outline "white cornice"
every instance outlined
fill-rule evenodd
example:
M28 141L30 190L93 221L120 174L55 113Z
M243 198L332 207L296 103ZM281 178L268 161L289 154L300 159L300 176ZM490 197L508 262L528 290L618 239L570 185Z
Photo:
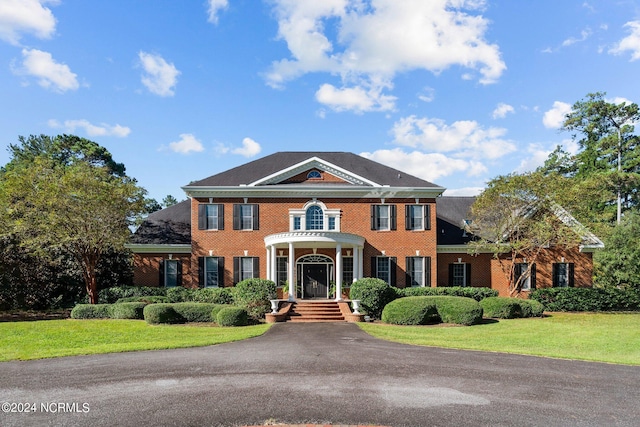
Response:
M184 254L186 253L191 254L191 244L126 244L125 247L130 250L134 253L180 253Z
M365 238L361 236L349 233L324 231L296 231L286 232L269 235L264 238L265 245L267 246L290 243L303 242L342 244L357 246L363 246L365 242Z

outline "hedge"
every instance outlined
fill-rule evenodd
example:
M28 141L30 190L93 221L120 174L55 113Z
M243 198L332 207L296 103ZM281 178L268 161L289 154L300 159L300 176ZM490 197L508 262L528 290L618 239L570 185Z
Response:
M177 303L171 304L174 311L186 322L212 322L213 320L211 314L216 304L206 303L183 302L181 303Z
M103 303L110 304L115 302L122 298L132 297L153 296L166 296L166 288L154 287L130 286L125 286L123 287L116 287L106 288L99 291L99 303Z
M215 304L212 309L210 313L210 316L213 322L217 322L217 316L220 310L224 308L231 307L233 307L233 305L227 304Z
M250 318L257 321L264 318L265 314L271 311L270 300L276 298L277 292L276 284L272 281L264 279L254 278L241 281L236 286L233 296L236 305L245 309Z
M247 312L243 309L238 307L223 307L218 313L216 319L216 323L220 326L246 326L248 323L248 316Z
M399 325L423 325L428 323L439 322L439 318L435 302L420 296L416 296L397 299L391 302L384 307L381 317L382 322Z
M152 304L145 306L143 312L145 321L150 324L173 323L181 323L185 321L174 309L172 304L161 303L159 304Z
M110 306L109 312L112 319L144 319L144 315L143 313L144 307L148 304L145 302L125 302L123 303L117 303Z
M233 293L234 293L233 288L203 288L199 289L196 289L191 296L191 301L196 302L208 303L217 304L233 304L234 300Z
M76 319L91 319L110 318L111 314L110 313L111 304L78 304L71 310L71 318Z
M148 304L159 303L168 303L169 299L165 296L161 296L145 296L131 297L121 298L116 301L116 304L134 302L143 302Z
M538 301L529 299L527 300L519 300L520 305L522 313L522 317L542 317L544 312L544 308L543 304Z
M523 317L522 309L518 299L505 297L489 297L479 302L484 312L484 316L490 318L510 319Z
M498 291L487 287L411 287L397 289L396 292L398 297L420 296L456 296L472 298L477 301L490 297L498 297Z
M454 296L433 296L431 297L422 297L432 299L435 303L440 319L445 323L451 323L465 325L473 325L482 322L483 310L479 302L471 298Z
M175 286L177 287L167 288L166 293L167 298L168 298L170 303L187 302L193 301L192 300L195 289L187 288L180 286Z
M640 310L640 292L633 290L625 290L614 288L543 288L531 292L530 299L538 301L543 304L546 311L635 311Z
M385 306L392 301L397 298L396 290L390 286L383 280L375 278L361 278L352 284L350 290L350 299L355 300L360 300L360 305L363 311L370 316L376 319L380 319Z

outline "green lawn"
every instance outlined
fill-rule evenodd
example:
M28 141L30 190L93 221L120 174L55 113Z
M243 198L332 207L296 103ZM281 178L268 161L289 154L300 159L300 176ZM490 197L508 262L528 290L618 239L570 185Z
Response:
M640 314L604 313L552 313L549 317L541 318L503 320L467 327L419 326L397 326L381 324L359 324L363 330L375 337L392 341L416 345L522 354L623 364L640 365Z
M151 326L141 320L75 320L70 319L23 322L0 322L0 361L37 359L54 357L132 351L204 346L240 340L261 335L270 327L266 324L245 327L225 328L207 324L199 325L169 325Z

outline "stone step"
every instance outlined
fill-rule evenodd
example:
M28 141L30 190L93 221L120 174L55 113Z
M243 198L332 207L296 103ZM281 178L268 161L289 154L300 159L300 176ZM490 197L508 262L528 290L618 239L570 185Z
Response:
M312 302L306 301L302 302L296 302L289 313L287 321L296 322L341 322L345 320L336 301L316 301Z

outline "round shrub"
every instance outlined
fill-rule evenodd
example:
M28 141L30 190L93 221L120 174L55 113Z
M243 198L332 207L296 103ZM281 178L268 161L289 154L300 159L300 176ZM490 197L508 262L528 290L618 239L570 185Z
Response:
M510 319L523 317L520 302L521 300L505 297L488 297L479 302L484 312L484 316L489 318Z
M110 312L111 318L116 319L144 319L143 309L148 304L144 302L125 302L123 303L118 303L111 305Z
M172 304L159 303L161 304L151 304L144 307L143 312L144 318L146 322L150 324L173 323L180 323L184 321L178 314L174 309Z
M195 290L187 288L180 286L175 286L177 287L167 288L166 295L171 303L183 302L187 302L192 301L192 297Z
M396 291L383 280L375 278L362 278L353 283L350 290L350 299L355 300L360 300L362 309L365 313L374 318L379 319L385 306L392 301L397 298Z
M220 326L246 326L248 323L248 316L247 312L243 309L238 307L223 307L218 313L216 319L216 323Z
M168 303L169 299L165 296L140 296L136 297L131 297L121 298L116 301L116 304L134 302L143 302L147 304L160 303Z
M264 279L254 278L241 281L235 286L234 297L235 303L240 307L245 309L250 318L257 320L264 318L265 314L271 311L270 306L270 300L276 298L277 292L276 284L272 281Z
M215 304L212 309L210 313L211 320L214 322L217 322L217 316L220 310L224 308L230 307L234 307L232 305L228 304Z
M451 323L465 325L473 325L482 322L483 310L480 303L470 298L453 296L436 296L432 297L424 297L432 300L436 305L437 311L443 323Z
M384 307L381 318L382 322L399 325L422 325L439 320L436 305L433 301L420 296L397 299L391 302Z
M102 289L99 293L99 303L106 303L110 304L115 302L122 298L144 296L162 296L166 295L166 288L154 287L130 286L118 286Z
M71 310L71 318L76 319L91 319L110 318L110 312L111 304L78 304Z
M193 292L192 297L192 302L199 302L217 304L231 304L234 302L232 288L200 288L202 289L197 289Z
M211 313L216 304L189 302L183 302L181 303L176 303L172 304L172 307L179 316L187 322L212 322Z
M521 300L519 301L522 313L522 317L542 317L544 312L544 308L543 304L535 300L529 300Z

